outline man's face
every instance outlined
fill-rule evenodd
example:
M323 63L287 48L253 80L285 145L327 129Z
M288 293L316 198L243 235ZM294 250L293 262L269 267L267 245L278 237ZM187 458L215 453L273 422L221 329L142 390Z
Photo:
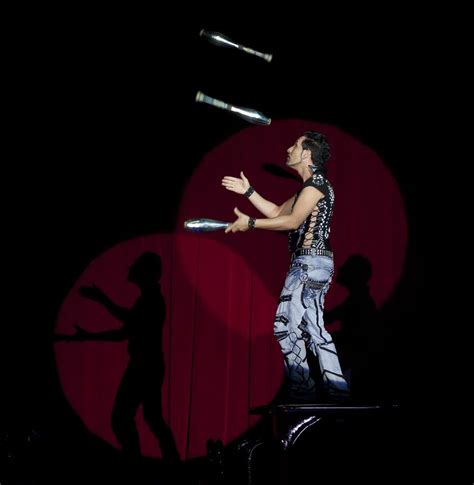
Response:
M297 165L303 161L303 156L302 141L304 140L304 136L300 136L291 147L287 149L288 157L287 155L286 166L292 166Z

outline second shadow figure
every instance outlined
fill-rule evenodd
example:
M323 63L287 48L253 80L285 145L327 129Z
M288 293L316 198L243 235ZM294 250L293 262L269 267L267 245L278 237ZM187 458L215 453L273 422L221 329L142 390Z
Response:
M112 413L112 428L124 452L132 459L140 457L140 444L135 419L139 406L143 405L143 416L148 426L159 442L164 460L176 462L180 459L172 432L163 417L161 388L164 380L165 363L162 348L162 332L166 311L165 305L159 282L162 272L161 258L158 254L151 252L144 252L129 268L128 280L139 287L141 294L131 308L125 308L115 303L97 286L82 286L79 291L81 295L102 305L116 318L124 324L120 329L98 332L89 332L78 326L76 334L70 340L93 340L116 341L128 339L128 350L130 358L117 392Z
M370 375L372 371L371 356L376 350L375 336L377 332L377 311L375 302L370 292L369 280L372 274L372 267L368 258L359 254L352 254L338 270L336 282L347 289L348 295L344 301L331 310L325 313L325 321L329 324L336 321L340 321L340 330L333 333L341 359L341 364L347 379L350 383L352 399L363 400L373 397L375 389L370 389L377 383L371 383Z

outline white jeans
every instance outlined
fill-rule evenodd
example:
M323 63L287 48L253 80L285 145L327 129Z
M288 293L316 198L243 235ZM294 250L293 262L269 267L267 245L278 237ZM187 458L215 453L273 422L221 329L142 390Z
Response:
M335 347L330 334L325 329L323 320L324 300L330 285L334 271L333 258L326 256L303 255L293 259L286 277L274 323L274 334L278 341L284 355L286 380L289 386L290 396L297 397L315 397L315 381L311 378L307 358L307 348L318 358L324 388L328 395L334 394L339 395L348 393L348 386L343 376Z

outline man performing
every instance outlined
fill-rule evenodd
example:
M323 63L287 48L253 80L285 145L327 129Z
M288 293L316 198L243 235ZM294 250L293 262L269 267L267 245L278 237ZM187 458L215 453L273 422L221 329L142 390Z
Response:
M293 402L314 402L324 400L339 402L348 398L348 386L343 376L335 347L330 335L325 328L323 318L324 300L330 285L334 271L333 255L329 242L329 235L334 203L334 191L326 176L326 163L329 158L329 146L323 134L308 130L288 150L286 165L297 172L303 180L302 188L291 198L279 206L265 199L256 192L242 171L239 178L225 176L221 184L228 190L245 195L250 201L266 218L256 219L248 216L235 208L236 220L226 229L225 233L259 229L289 231L290 266L281 293L274 325L274 333L279 343L285 359L285 371L288 399ZM321 373L323 386L322 395L316 396L316 384L310 373L307 357L307 348L317 357Z

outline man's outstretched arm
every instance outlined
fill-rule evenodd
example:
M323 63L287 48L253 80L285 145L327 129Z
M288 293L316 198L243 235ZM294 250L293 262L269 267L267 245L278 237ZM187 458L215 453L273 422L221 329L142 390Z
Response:
M272 218L260 219L256 219L254 227L259 229L263 229L279 231L284 231L293 230L299 227L306 218L313 212L318 201L324 196L320 191L313 187L306 187L301 193L292 210L287 214L288 210L282 215ZM226 233L231 232L245 231L249 229L249 217L235 208L234 212L239 218L225 230Z
M243 172L240 172L240 178L225 176L222 180L222 185L228 190L236 193L242 195L248 194L250 188L250 195L248 195L248 199L254 206L258 210L267 218L274 218L287 213L291 212L291 208L295 197L293 196L281 205L278 205L262 197L250 184Z

